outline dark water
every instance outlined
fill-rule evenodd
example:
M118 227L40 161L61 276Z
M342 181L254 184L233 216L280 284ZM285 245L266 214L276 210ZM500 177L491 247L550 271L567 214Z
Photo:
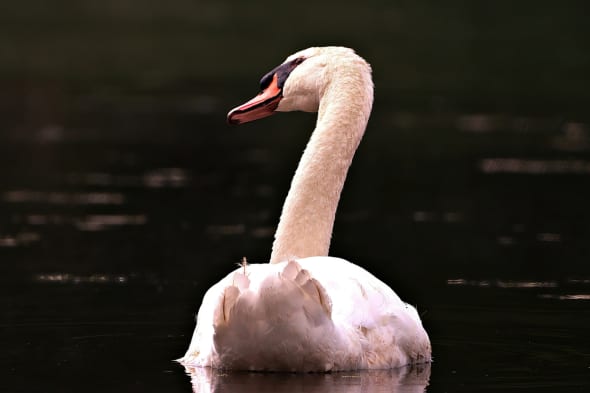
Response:
M299 28L265 16L276 3L186 2L178 0L164 6L114 2L58 2L50 8L34 1L2 6L0 80L0 391L185 391L320 392L587 391L590 386L590 212L589 57L587 20L575 3L556 7L549 3L496 3L495 7L458 2L443 6L424 3L393 4L340 2L337 16L327 4L285 11ZM314 124L313 114L285 114L237 128L225 125L226 110L255 94L259 77L292 51L316 43L341 43L356 47L373 64L377 96L369 128L353 164L339 208L331 252L365 267L390 285L405 300L417 306L433 342L434 363L429 367L373 372L297 375L234 373L186 370L174 362L187 348L203 293L245 256L254 263L268 259L273 233L294 167Z

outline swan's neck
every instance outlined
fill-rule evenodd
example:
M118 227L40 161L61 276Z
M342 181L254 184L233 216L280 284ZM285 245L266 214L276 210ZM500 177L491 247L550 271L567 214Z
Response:
M337 206L349 167L367 124L373 101L373 87L368 64L359 62L334 70L333 75L328 75L330 80L321 91L317 124L298 166L283 208L274 243L270 262L275 263L297 257L324 256L328 254Z

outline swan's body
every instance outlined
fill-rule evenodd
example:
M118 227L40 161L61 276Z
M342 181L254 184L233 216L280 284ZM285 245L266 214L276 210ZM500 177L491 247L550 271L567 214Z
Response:
M385 284L362 268L344 260L327 256L337 205L349 166L366 127L372 105L373 91L370 66L350 49L338 47L312 48L296 53L262 79L262 91L258 96L229 112L228 121L237 124L267 116L277 111L318 111L318 121L295 175L285 203L275 238L270 264L245 264L213 286L206 294L198 314L197 325L189 348L182 361L191 365L244 370L292 371L324 371L389 368L432 360L430 342L415 308L405 303Z
M199 314L198 324L190 347L183 361L193 364L241 370L308 371L328 371L362 369L383 369L430 360L430 343L415 309L401 301L389 287L362 268L344 260L330 257L309 257L295 261L272 264L253 264L242 267L231 273L210 289L205 296Z

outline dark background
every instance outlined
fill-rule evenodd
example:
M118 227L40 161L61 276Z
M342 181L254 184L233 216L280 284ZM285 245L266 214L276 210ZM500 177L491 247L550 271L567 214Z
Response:
M315 121L312 114L283 114L238 128L225 125L225 113L257 92L259 78L293 52L315 44L351 46L372 64L377 98L369 126L350 172L338 212L331 252L375 272L407 301L418 306L433 341L435 359L429 391L499 389L584 389L588 374L589 283L590 158L589 113L590 26L583 2L366 1L362 2L190 1L23 1L0 4L0 252L2 379L6 391L55 390L189 390L189 380L171 360L183 354L190 340L195 313L203 293L245 256L252 262L265 262L269 258L273 232L297 161Z

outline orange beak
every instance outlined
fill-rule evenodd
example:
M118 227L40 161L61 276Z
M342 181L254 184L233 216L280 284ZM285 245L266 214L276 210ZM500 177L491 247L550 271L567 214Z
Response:
M241 124L270 116L276 112L274 112L282 98L282 91L279 87L277 74L275 73L270 84L261 92L255 97L243 104L233 109L228 113L227 120L229 124Z

